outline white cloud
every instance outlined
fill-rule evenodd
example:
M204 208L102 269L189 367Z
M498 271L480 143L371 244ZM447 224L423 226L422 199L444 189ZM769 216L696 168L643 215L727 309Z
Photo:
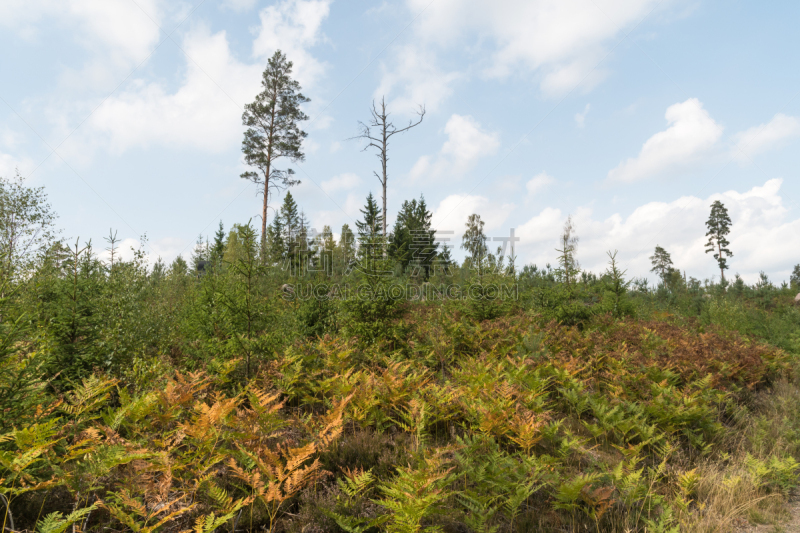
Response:
M136 250L144 250L147 264L152 267L160 257L167 267L180 253L187 261L192 253L194 244L177 237L166 237L146 242L143 248L140 239L128 237L120 238L116 244L115 255L115 260L130 261L134 259ZM106 263L110 262L111 254L106 241L103 248L94 255Z
M170 93L159 83L146 83L138 79L131 89L106 100L90 118L89 123L93 131L105 137L104 143L113 151L119 153L133 147L159 144L182 147L195 147L217 152L229 148L241 136L241 120L242 106L258 92L259 66L239 63L231 55L225 32L210 35L206 29L198 29L186 35L182 46L197 63L189 60L183 84L176 92Z
M741 162L749 161L754 156L779 145L787 139L800 134L800 122L797 118L778 113L768 123L753 127L739 133L735 137L736 145L731 152L735 159Z
M278 4L269 6L260 12L261 25L257 36L253 43L253 55L264 60L271 57L276 50L280 49L294 64L294 76L306 90L316 84L323 75L326 68L325 64L313 57L308 49L322 40L321 25L329 13L331 0L284 0Z
M543 172L533 177L526 185L526 188L529 195L533 195L555 182L554 178L546 173L547 172Z
M554 262L553 255L546 246L551 243L555 243L566 218L559 209L548 207L518 227L515 232L520 241L516 246L519 257L528 262L534 262L542 266L548 262Z
M190 256L192 247L185 240L174 237L165 237L149 243L146 249L149 253L149 259L151 264L155 263L159 256L168 265L180 254L184 255L186 260Z
M411 173L412 180L423 178L439 177L458 178L473 168L480 159L496 154L500 146L499 135L495 132L487 132L473 117L453 114L445 125L444 132L448 136L440 151L435 157L429 156L421 156L412 168Z
M326 193L330 193L342 190L349 190L354 188L361 183L360 177L353 173L345 173L335 176L329 180L328 180L321 183L321 187Z
M495 154L500 145L497 133L484 131L478 122L471 117L453 114L446 124L444 130L449 137L441 149L442 154L450 156L455 160L458 166L469 167L476 160L482 157Z
M115 262L119 260L128 261L134 258L134 250L140 250L140 242L138 239L130 238L125 238L116 242L115 247L114 258ZM111 260L111 253L110 249L103 249L95 254L97 258L109 264ZM145 251L149 251L146 247Z
M636 158L629 158L608 173L608 180L619 182L631 182L662 174L666 171L678 169L696 161L710 151L721 138L723 127L713 120L698 99L690 98L684 102L675 104L668 108L665 115L669 128L654 135L644 143L640 153Z
M585 120L590 110L590 105L591 104L587 103L582 113L575 113L574 117L578 128L585 128Z
M146 0L134 2L123 0L73 0L68 2L72 15L84 21L84 28L103 43L116 49L123 57L132 61L141 61L148 55L159 40L161 17L161 8L155 0ZM90 47L95 43L89 42L86 47Z
M398 96L390 99L389 108L402 115L412 113L421 105L425 105L427 110L434 111L453 93L453 84L464 76L456 72L442 72L436 61L436 55L432 49L415 43L399 48L394 55L389 69L384 63L382 80L374 93L375 100L398 91Z
M82 140L70 140L68 150L77 153L83 151L85 145L106 146L117 154L134 147L158 145L198 148L215 152L222 152L241 141L241 115L244 104L252 100L261 89L260 82L265 62L280 42L282 49L295 64L294 75L306 87L317 81L324 71L324 65L312 57L305 48L314 44L320 37L320 26L328 11L329 1L305 0L286 0L280 4L267 7L261 13L261 27L252 47L258 60L252 64L240 62L232 55L225 31L211 34L207 28L200 26L184 36L182 47L188 56L185 73L180 87L172 93L162 83L134 80L129 89L107 99L92 115L88 123L90 130ZM314 146L312 142L307 149L313 152Z
M418 98L427 97L433 107L452 92L452 83L465 73L446 72L439 65L437 55L456 49L470 54L471 64L467 71L476 70L486 77L503 78L521 73L532 73L538 81L541 90L548 96L560 95L576 87L588 89L600 82L606 74L598 65L609 51L609 45L632 28L659 4L658 0L469 0L406 0L409 11L418 18L413 35L406 44L395 48L396 66L386 72L381 87L383 93L398 87L404 101L419 102Z
M362 196L360 193L350 192L348 195L343 208L345 214L351 218L351 222L354 220L359 220L362 216L360 212L366 202L366 195ZM355 231L355 226L351 223L351 230Z
M579 237L578 258L584 268L600 274L605 268L607 261L606 251L618 249L620 259L629 276L650 277L649 257L657 244L671 253L676 269L686 270L688 276L704 278L720 274L712 257L704 253L705 225L712 201L720 199L728 209L732 220L730 248L735 255L729 260L730 269L725 275L731 277L738 271L749 283L756 279L760 270L775 274L788 270L796 259L796 251L786 243L797 241L800 231L800 219L791 219L780 195L781 179L772 179L745 192L729 191L703 199L691 196L682 197L670 202L651 202L641 206L625 217L617 213L602 220L594 218L591 209L582 208L573 213ZM521 239L516 250L522 262L534 262L540 266L556 261L556 245L567 214L557 209L546 208L517 229L517 234Z
M3 0L0 4L0 27L5 27L28 38L37 38L45 33L43 28L38 25L43 18L53 18L65 26L73 28L76 22L80 29L75 32L75 39L91 51L109 54L114 63L128 65L143 61L158 42L165 9L158 0L139 0L135 3L128 0Z
M515 207L511 204L498 202L479 195L459 194L453 194L443 199L436 208L432 209L432 227L439 231L451 231L455 233L448 235L451 240L449 244L454 244L457 249L465 229L466 221L471 214L479 214L485 225L485 231L490 238L497 236L508 236L508 231L503 225Z
M8 179L13 177L18 170L23 177L28 176L36 167L34 161L26 157L21 158L0 152L0 177Z

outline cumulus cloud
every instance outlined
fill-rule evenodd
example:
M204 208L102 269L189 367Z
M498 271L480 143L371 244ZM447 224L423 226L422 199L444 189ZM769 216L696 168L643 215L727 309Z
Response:
M423 178L439 177L458 178L473 168L480 159L496 154L500 146L499 135L495 132L486 131L473 117L453 114L445 125L444 132L448 137L438 154L431 156L427 155L420 157L411 170L412 180Z
M138 239L130 238L124 238L116 242L114 254L114 258L115 262L120 260L127 261L134 259L134 251L141 249L141 244ZM99 259L109 264L111 260L111 249L103 249L94 255ZM178 255L176 250L172 256L173 258ZM149 251L146 246L145 251L149 253ZM156 260L154 258L152 262Z
M547 187L555 182L554 178L546 173L547 172L542 172L527 182L526 187L529 195L533 195L541 191Z
M193 248L193 243L188 242L183 239L175 237L164 237L148 243L146 250L148 253L148 257L150 264L154 264L160 256L168 266L179 254L188 260Z
M68 29L74 42L83 47L90 53L86 56L80 55L82 64L76 66L71 60L60 69L60 85L64 88L73 88L105 91L117 84L124 75L150 55L162 37L160 28L177 6L161 0L138 0L134 3L128 0L3 0L0 4L0 30L13 32L23 40L36 41L48 38L53 28L53 23Z
M266 7L260 14L261 27L252 47L257 61L251 64L239 61L233 56L225 31L213 33L201 25L185 35L181 44L187 55L185 75L179 87L171 92L164 83L135 80L129 88L105 100L89 119L89 131L82 140L73 142L72 151L79 152L83 147L74 144L104 145L118 154L131 148L158 145L199 148L219 153L240 142L242 108L261 90L260 83L264 63L280 43L281 47L294 62L294 74L308 90L324 73L324 64L314 59L306 49L320 38L321 25L328 12L329 0L286 0L280 4Z
M206 29L198 29L184 36L183 47L189 56L197 59L188 62L185 77L181 86L174 92L170 92L161 84L156 82L148 83L138 80L126 91L107 99L92 115L89 122L91 133L101 133L110 150L119 153L133 147L145 147L157 144L182 147L195 147L213 151L221 151L230 147L241 135L241 112L243 104L258 92L259 66L239 63L232 57L224 31L211 35Z
M343 190L351 190L361 183L360 177L353 173L345 173L335 176L331 179L321 183L321 187L326 193L330 193Z
M800 232L800 219L791 219L780 195L782 179L773 179L744 192L730 191L705 198L686 196L670 202L651 202L637 208L626 217L618 213L603 219L596 218L588 207L579 209L572 213L580 240L577 257L586 269L599 273L605 269L608 251L619 250L619 258L630 276L646 277L651 275L649 258L657 244L671 253L676 268L686 271L688 276L702 278L720 276L714 259L704 253L705 225L712 201L721 200L728 208L733 224L729 238L734 256L730 261L730 276L737 272L750 282L755 281L760 270L765 270L777 280L788 272L796 258L796 251L786 244L796 241ZM567 214L555 208L546 208L519 227L516 234L522 239L516 248L521 261L539 264L555 263L557 241Z
M485 225L485 231L490 238L497 236L508 236L508 230L504 226L514 208L513 204L499 202L480 195L458 194L446 196L432 211L432 227L439 232L454 232L441 234L445 237L451 237L450 243L455 243L457 249L465 230L466 221L471 214L479 214Z
M800 121L796 118L778 112L769 123L753 127L739 133L734 137L736 144L732 151L733 158L741 162L747 162L754 156L780 145L786 140L800 134Z
M133 59L143 59L158 40L159 28L164 11L158 0L141 0L135 3L124 0L5 0L0 6L0 25L16 31L34 31L30 26L47 17L51 17L67 23L78 22L84 31L79 34L87 45L96 44L97 40Z
M417 43L413 43L402 47L395 51L390 68L383 64L383 75L374 95L376 99L397 93L394 97L390 98L390 108L401 114L410 114L424 104L429 111L436 111L440 106L453 92L453 85L464 76L456 71L446 72L438 65L436 54L433 49Z
M675 104L668 108L665 115L669 128L654 135L644 143L639 155L622 162L608 173L608 181L621 182L632 182L662 174L669 170L675 170L692 163L708 153L717 143L722 135L723 127L714 121L698 99L690 98L684 102Z
M316 84L324 74L326 65L314 57L308 49L319 42L323 37L321 30L322 24L329 14L331 0L285 0L275 5L270 5L260 12L261 25L257 36L253 43L253 54L262 60L272 56L276 50L281 49L294 64L294 76L306 90Z
M589 89L602 80L606 74L598 65L608 52L611 44L632 28L659 4L658 0L503 0L438 0L432 3L427 0L406 0L409 11L417 18L412 38L394 50L397 66L386 70L381 86L383 90L397 88L406 100L413 94L427 96L437 103L450 94L453 82L459 78L460 73L448 72L439 65L439 57L454 49L467 50L471 57L471 64L466 71L476 71L485 77L502 78L521 73L530 73L536 78L543 93L549 96L556 96L578 87Z
M36 167L34 161L26 157L17 157L6 153L0 152L0 177L7 178L12 178L18 170L23 177L28 176Z
M166 237L146 242L143 247L140 239L128 237L120 238L116 244L115 255L115 260L130 261L134 259L136 251L142 250L145 254L145 262L152 267L160 258L167 266L181 254L187 261L193 250L194 243L175 237ZM106 263L110 262L111 254L109 249L102 249L94 255Z

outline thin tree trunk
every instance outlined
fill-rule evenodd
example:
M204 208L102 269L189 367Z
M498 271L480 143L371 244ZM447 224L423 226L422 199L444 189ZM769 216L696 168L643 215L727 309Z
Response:
M269 173L269 162L266 168L268 168L266 178L265 176L264 191L264 197L262 211L262 230L261 234L262 248L265 246L266 242L267 216L268 201Z
M265 251L266 239L268 200L269 182L271 175L271 163L273 156L273 147L275 123L275 118L277 110L278 100L277 80L273 89L273 96L271 114L271 119L268 133L266 167L264 185L264 199L262 211L262 250ZM264 253L262 259L262 263L266 261L266 253Z
M387 118L384 99L382 99L382 137L383 141L382 156L382 167L383 177L382 186L383 216L382 228L384 240L387 235L387 167L388 152L387 123Z

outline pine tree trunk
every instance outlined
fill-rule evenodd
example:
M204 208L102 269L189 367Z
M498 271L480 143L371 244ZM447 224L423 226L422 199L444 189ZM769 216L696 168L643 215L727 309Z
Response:
M261 234L262 250L266 243L267 216L268 200L269 174L269 163L267 166L268 169L265 177L264 188L264 196L262 210L262 229Z

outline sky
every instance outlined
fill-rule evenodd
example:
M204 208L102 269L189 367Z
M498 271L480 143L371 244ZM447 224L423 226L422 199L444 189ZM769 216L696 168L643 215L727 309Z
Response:
M239 177L246 169L241 151L243 106L255 99L268 58L279 48L288 56L306 97L305 162L285 163L302 182L290 191L314 229L353 227L369 193L379 194L378 159L355 137L374 100L385 98L396 126L405 126L421 104L427 110L421 125L391 139L387 204L391 226L402 202L424 195L440 235L449 239L456 259L467 216L479 213L491 240L516 235L517 264L556 264L558 237L569 214L580 238L577 256L583 268L598 273L606 269L607 252L615 250L629 276L653 278L649 258L658 244L671 254L675 267L701 280L720 276L712 255L704 253L705 225L712 201L722 200L732 216L730 271L753 283L761 270L779 284L800 261L800 96L800 2L757 3L734 0L278 0L3 0L0 4L0 176L10 178L17 168L29 186L44 186L66 239L88 241L101 253L110 231L116 231L125 248L143 246L152 260L188 256L198 236L212 236L219 224L248 223L260 228L261 199L255 186ZM270 197L272 208L281 205L283 193Z

